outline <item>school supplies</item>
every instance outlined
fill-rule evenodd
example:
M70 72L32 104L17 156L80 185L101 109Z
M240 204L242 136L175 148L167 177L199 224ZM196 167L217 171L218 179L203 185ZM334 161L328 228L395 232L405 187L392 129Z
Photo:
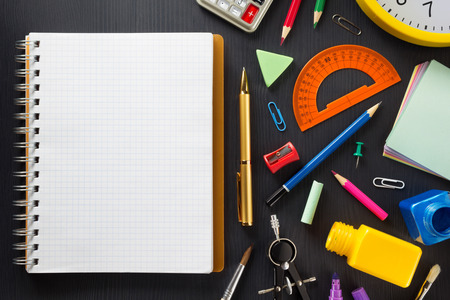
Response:
M236 288L241 276L250 257L251 251L252 253L253 243L245 252L241 260L239 265L234 274L221 299L222 300L230 300Z
M273 1L274 0L235 0L233 3L233 0L197 0L198 4L218 16L229 22L240 29L250 33L255 31L257 29L266 13Z
M387 157L443 178L450 180L450 158L448 151L450 144L450 124L447 119L450 114L450 84L450 69L436 61L432 60L415 67L392 130L386 140L383 155Z
M287 56L269 52L257 49L256 52L257 57L264 81L267 87L270 87L276 80L288 67L292 62L294 58Z
M342 293L342 291L340 287L340 281L339 277L337 273L334 273L332 277L332 285L330 290L330 294L328 298L328 300L343 300Z
M405 187L405 183L403 181L394 179L385 178L379 177L375 177L373 180L373 185L380 188L395 189L402 189Z
M400 210L408 229L409 233L414 240L426 245L432 245L448 239L450 239L450 195L449 191L433 190L428 191L402 201L399 204Z
M413 1L399 0L395 1L391 0L387 1L367 0L356 0L362 10L370 19L384 30L398 38L408 42L424 46L437 47L445 47L450 46L450 20L447 15L450 10L450 2L446 1Z
M336 14L332 16L332 21L336 24L343 28L349 32L357 36L361 35L362 31L357 25L345 18L338 14Z
M364 288L362 287L360 287L352 291L352 296L354 300L370 300L370 299L367 294Z
M296 119L299 126L302 131L306 130L385 89L400 81L400 78L393 66L382 56L378 53L365 47L354 45L342 45L329 48L321 52L312 58L305 66L300 73L296 81L293 93L293 108ZM371 77L375 82L368 87L365 85L339 98L328 104L326 109L319 111L316 102L318 89L325 78L335 72L344 69L354 69L362 71Z
M320 152L309 162L299 171L280 188L271 195L266 201L266 205L272 206L288 192L291 190L304 178L324 160L357 131L371 118L378 108L381 102L380 102L367 110L357 119Z
M359 189L352 183L347 179L333 171L331 171L340 184L345 189L360 202L373 213L381 220L383 221L387 218L388 214Z
M25 60L25 68L18 71L25 76L25 83L18 86L26 95L16 101L30 117L24 120L24 126L15 131L26 136L16 146L24 150L25 170L14 173L25 182L14 188L25 196L13 204L26 208L21 227L13 232L27 239L23 243L15 244L13 248L25 251L25 255L14 262L24 265L29 273L147 272L158 273L205 273L222 270L224 263L223 200L224 192L223 39L208 33L134 33L126 34L30 33L25 41L17 43L26 53L17 60Z
M274 102L269 102L268 104L268 108L275 125L280 132L284 131L286 128L286 124L282 116L280 111L277 106ZM275 114L276 111L276 116Z
M321 16L322 15L326 0L316 0L316 2L314 10L314 22L313 20L314 29L315 29Z
M282 147L270 153L263 156L265 162L267 166L274 175L277 171L288 164L293 162L299 160L299 156L296 149L290 141Z
M247 76L245 68L243 68L241 77L239 98L240 124L240 172L237 173L237 190L238 212L238 218L242 225L243 226L253 226L253 211L252 188L251 154L251 138L250 115L250 97Z
M436 264L430 270L423 285L422 286L415 300L420 300L424 299L425 296L440 273L441 271L440 265Z
M282 300L282 293L285 281L288 291L288 295L292 294L291 283L289 277L285 275L287 271L292 278L297 289L300 295L302 300L310 300L310 299L305 286L306 281L302 280L296 267L294 261L297 255L297 249L294 243L289 238L280 238L279 231L279 222L276 215L271 215L271 225L274 231L276 238L270 245L268 251L268 256L274 267L274 281L273 300ZM309 278L308 282L314 281L316 278Z
M363 145L365 144L361 142L356 142L357 146L356 152L352 155L357 157L356 160L356 167L354 168L357 168L359 163L359 158L363 156L361 152L362 146Z
M290 7L283 26L280 45L281 46L292 28L294 22L301 2L301 0L292 0Z
M300 222L311 225L313 220L314 216L319 200L323 188L323 184L318 182L314 180L307 200L303 214Z
M335 222L330 231L325 246L328 251L334 252L341 256L347 256L347 263L354 268L404 288L409 286L418 264L422 253L420 248L412 244L362 224L358 229L354 229L353 226L339 222Z

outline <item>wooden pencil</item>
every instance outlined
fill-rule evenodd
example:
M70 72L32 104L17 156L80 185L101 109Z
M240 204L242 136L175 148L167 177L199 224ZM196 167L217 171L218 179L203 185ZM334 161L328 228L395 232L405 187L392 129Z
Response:
M315 5L314 14L314 29L315 29L323 12L326 0L317 0Z
M298 11L301 1L302 0L292 0L288 13L286 17L282 31L280 47L282 45L285 39L289 33L292 27Z

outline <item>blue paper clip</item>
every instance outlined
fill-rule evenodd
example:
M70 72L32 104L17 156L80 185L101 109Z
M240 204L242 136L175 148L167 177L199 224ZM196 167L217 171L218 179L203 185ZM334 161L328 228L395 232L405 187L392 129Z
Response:
M268 108L273 119L277 128L279 131L283 131L286 129L286 125L284 120L281 114L280 110L279 110L274 102L269 102L268 104ZM276 110L279 120L277 120L277 116L275 114L272 110L271 106L272 104L275 110L276 108Z

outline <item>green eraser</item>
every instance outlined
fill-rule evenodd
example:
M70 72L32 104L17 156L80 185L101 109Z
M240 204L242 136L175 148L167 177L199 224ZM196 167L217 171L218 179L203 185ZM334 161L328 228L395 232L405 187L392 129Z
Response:
M323 184L316 181L313 181L313 182L307 201L301 220L301 222L307 224L311 225L313 220L320 196L322 191L323 185Z
M261 50L257 49L256 53L261 70L266 86L270 87L275 80L283 73L292 62L294 58L286 56Z

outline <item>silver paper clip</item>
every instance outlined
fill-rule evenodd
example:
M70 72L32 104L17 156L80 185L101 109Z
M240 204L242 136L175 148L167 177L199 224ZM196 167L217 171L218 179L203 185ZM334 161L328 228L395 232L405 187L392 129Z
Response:
M280 111L274 102L269 102L268 104L268 108L271 115L274 121L276 126L279 131L283 131L286 129L286 125L284 120L282 116ZM278 116L278 117L276 116L271 107L271 104L275 110ZM276 119L278 118L279 120Z
M332 16L332 21L340 26L353 34L358 36L361 35L362 32L360 28L350 21L343 17L338 14L336 14Z
M374 186L382 188L395 189L403 189L405 185L404 181L393 179L379 177L375 177L373 180L373 182Z

